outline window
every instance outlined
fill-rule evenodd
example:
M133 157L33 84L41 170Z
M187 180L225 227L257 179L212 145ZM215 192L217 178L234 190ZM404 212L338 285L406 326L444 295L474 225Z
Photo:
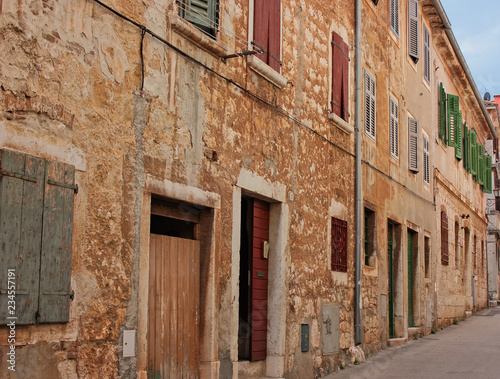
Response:
M470 171L472 175L476 176L478 172L478 167L477 163L478 153L476 135L475 131L471 130L470 133Z
M477 239L476 235L474 235L473 242L473 259L474 275L478 274L477 273Z
M423 30L424 28L424 77L427 83L430 84L430 35L429 31L425 25L424 24Z
M331 267L332 271L347 272L347 222L333 217L332 219L331 232Z
M430 277L430 237L425 236L424 239L424 248L425 260L424 265L425 263L425 278L429 279Z
M390 0L390 25L391 29L398 38L399 38L399 0Z
M69 322L69 307L72 296L70 286L73 222L73 207L74 197L77 187L74 183L75 171L74 166L7 150L1 150L0 205L0 255L2 268L13 273L16 289L15 300L16 324ZM6 324L8 320L8 302L13 300L6 291L10 285L7 281L7 276L4 272L0 276L0 324Z
M448 143L447 117L447 99L446 92L442 83L440 83L439 92L439 135L441 140L446 144Z
M419 170L418 161L418 121L410 116L408 120L409 150L408 148L409 166L409 170L416 174Z
M448 265L448 255L449 257L448 250L448 221L447 216L445 211L442 211L441 214L441 263L444 265Z
M455 222L455 260L456 268L459 268L460 266L460 248L459 229L459 223L457 222Z
M398 159L399 155L399 127L398 108L398 104L397 100L390 96L390 155L396 159Z
M349 122L349 85L348 81L349 73L349 47L337 33L333 31L332 40L332 97L331 106L332 112L343 119L344 121Z
M482 144L478 144L477 147L477 163L478 173L477 177L479 185L483 185L484 183L484 149Z
M419 45L418 10L418 4L417 0L408 0L408 47L409 54L415 63L419 60Z
M365 121L365 133L373 139L375 139L375 115L376 95L375 80L373 76L366 70L365 71Z
M374 241L375 239L375 212L365 207L364 211L365 233L364 249L365 251L365 266L374 266L374 258L376 253Z
M219 7L219 0L178 0L179 12L180 16L193 24L214 38L218 29Z
M280 73L281 63L281 0L254 0L254 32L252 44L257 47L263 50L264 54L257 54L256 56L276 71Z
M423 178L424 182L428 187L430 184L430 169L429 148L429 140L428 136L424 134L423 137L423 159L424 173Z
M485 192L491 194L492 192L492 157L488 155L489 156L485 156L486 161L485 168L485 173L486 177L485 178Z

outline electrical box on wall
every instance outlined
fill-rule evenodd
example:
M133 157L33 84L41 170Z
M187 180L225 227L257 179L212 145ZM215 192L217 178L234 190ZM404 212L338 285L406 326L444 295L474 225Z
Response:
M302 324L301 327L301 351L304 352L308 352L309 350L309 325L307 324Z
M123 332L123 357L134 357L135 355L135 330L127 330Z

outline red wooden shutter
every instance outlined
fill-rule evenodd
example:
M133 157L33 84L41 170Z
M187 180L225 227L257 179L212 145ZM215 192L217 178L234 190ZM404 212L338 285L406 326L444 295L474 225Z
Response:
M446 213L447 212L443 211L441 213L441 256L442 264L444 265L448 265L448 232L448 222L447 218Z
M349 50L348 46L336 32L333 32L332 39L332 111L347 122L349 122L349 105L348 101L349 89L348 83L349 59Z
M280 72L281 63L280 59L281 25L281 0L255 0L254 5L254 41L257 47L264 49L264 54L258 54L257 56L276 71Z
M336 218L332 218L331 241L331 248L332 256L331 267L333 271L347 272L347 222Z
M266 358L267 342L267 307L268 285L268 259L263 257L263 248L264 242L269 242L269 203L254 198L253 213L253 232L252 255L252 281L251 321L252 325L251 346L251 361L262 360Z

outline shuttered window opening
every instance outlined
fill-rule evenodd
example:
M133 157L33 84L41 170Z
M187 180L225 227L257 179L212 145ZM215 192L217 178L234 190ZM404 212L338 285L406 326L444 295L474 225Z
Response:
M254 0L254 34L252 43L265 52L262 54L257 54L256 56L276 71L280 73L281 63L281 0Z
M419 39L418 16L418 4L417 0L408 0L408 44L409 54L415 63L419 60Z
M218 29L219 7L219 0L178 0L179 14L180 16L190 22L203 31L212 37L215 37Z
M470 149L471 153L470 160L470 170L472 175L477 176L478 168L477 159L478 161L477 146L476 135L475 131L471 130L470 133Z
M332 218L331 233L331 267L332 271L347 272L347 222L334 217Z
M442 83L440 83L439 92L439 135L441 140L446 144L448 143L448 139L447 116L447 95Z
M376 93L375 80L373 76L365 69L365 105L364 103L365 110L364 112L365 118L364 122L365 126L365 133L373 139L375 140L375 116L376 112L375 108L376 104Z
M430 169L429 148L429 140L427 135L423 135L423 159L424 173L424 177L423 179L425 184L429 186L430 184Z
M457 129L460 127L461 128L459 117L459 97L455 95L449 94L447 96L448 124L448 145L452 147L458 147L458 138L459 134Z
M390 155L396 159L400 158L399 157L399 119L398 104L397 100L390 96L390 107L389 105L390 111Z
M332 38L332 97L331 106L332 112L347 122L349 122L349 85L348 81L349 75L349 47L337 33L333 31Z
M409 150L408 148L409 166L409 170L416 174L419 170L418 159L418 121L410 116L408 120Z
M0 268L14 270L16 283L15 306L16 324L26 324L68 322L70 301L73 295L70 286L72 249L73 211L74 194L77 188L74 182L75 174L74 166L3 149L0 156L0 203ZM2 274L0 278L0 324L6 324L10 315L8 305L9 298L7 276Z
M449 259L448 246L448 221L447 216L445 211L442 211L441 214L441 261L443 265L447 265L449 264L448 257Z
M488 155L486 156L485 157L485 182L484 186L485 192L491 194L492 192L492 157Z
M390 25L391 29L398 38L399 38L399 0L390 0Z
M424 28L424 78L430 85L430 33L426 26L424 25L423 30Z
M464 168L469 174L470 172L470 140L469 131L466 123L463 123L463 162Z

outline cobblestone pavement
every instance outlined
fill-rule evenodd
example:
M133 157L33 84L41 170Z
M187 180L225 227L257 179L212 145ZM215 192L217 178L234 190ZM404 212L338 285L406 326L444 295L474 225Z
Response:
M369 358L366 362L358 365L352 365L325 378L331 379L392 378L428 378L479 379L500 378L500 306L494 308L482 310L471 317L434 334L412 341L400 346L386 349Z

